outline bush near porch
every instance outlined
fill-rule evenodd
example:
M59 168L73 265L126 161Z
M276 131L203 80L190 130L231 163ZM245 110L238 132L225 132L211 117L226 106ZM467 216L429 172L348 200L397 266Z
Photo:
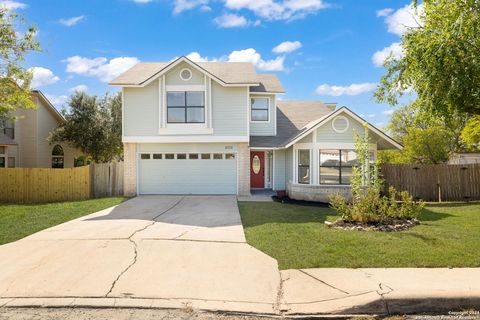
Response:
M477 251L480 245L480 203L462 204L430 204L423 209L419 217L422 224L406 231L392 233L340 230L327 228L325 221L334 221L340 217L331 208L300 204L264 203L243 202L239 204L243 224L248 243L276 259L281 269L327 267L357 268L362 267L480 267L480 256Z

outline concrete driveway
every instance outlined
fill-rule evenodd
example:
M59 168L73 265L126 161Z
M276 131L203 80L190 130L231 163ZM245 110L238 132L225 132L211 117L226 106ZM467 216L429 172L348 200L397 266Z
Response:
M98 305L99 301L106 306L140 304L145 301L145 306L178 307L192 306L197 308L271 313L275 311L280 280L277 264L275 260L246 244L236 200L234 196L142 196L127 201L117 206L45 230L13 243L0 246L0 304L14 305L17 301L36 301L58 301L59 305Z

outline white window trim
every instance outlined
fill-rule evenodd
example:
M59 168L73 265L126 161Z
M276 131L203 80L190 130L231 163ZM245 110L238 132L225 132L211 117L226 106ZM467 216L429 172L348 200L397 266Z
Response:
M165 116L165 126L159 128L158 133L161 134L213 134L213 130L204 130L198 131L198 128L208 129L208 121L207 116L210 108L207 103L207 94L206 85L202 85L198 86L166 86L164 110ZM203 92L204 100L204 123L168 123L168 116L167 93L169 92Z
M332 119L331 125L333 130L337 133L342 133L346 132L349 128L350 126L350 122L347 117L343 116L344 115L339 115ZM339 129L335 127L335 121L339 119L342 119L346 121L346 126L343 130L339 130Z
M320 165L319 160L319 151L323 149L348 150L355 150L355 143L344 143L326 142L317 143L315 138L313 143L299 143L293 145L292 160L293 166L292 183L296 185L306 185L304 184L298 183L298 150L310 150L310 181L309 185L320 186L332 186L349 187L350 185L341 184L337 185L333 184L319 184L319 169ZM369 151L373 153L376 160L378 151L377 144L371 143L369 146ZM314 132L314 138L315 136L315 131Z
M271 101L270 97L249 97L249 121L252 123L270 123L272 117L270 113L271 111ZM252 120L252 104L251 100L254 99L267 99L267 110L268 120Z
M188 81L193 77L193 73L191 69L189 68L182 68L179 73L179 78L184 81ZM190 75L188 78L183 78L182 75L183 71L187 71L191 74Z
M295 174L296 180L295 178L294 183L301 185L312 185L312 178L313 174L312 169L312 153L313 155L312 149L306 148L299 148L295 150L296 157L295 158L295 167L294 165L295 170ZM298 180L298 167L299 151L303 151L304 150L308 150L309 152L309 167L310 171L309 176L309 183L307 184L299 183Z

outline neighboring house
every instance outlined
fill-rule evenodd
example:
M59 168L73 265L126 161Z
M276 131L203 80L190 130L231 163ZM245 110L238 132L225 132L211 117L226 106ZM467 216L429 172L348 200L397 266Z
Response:
M53 168L68 168L74 166L74 158L82 154L64 143L50 145L47 139L51 131L58 126L61 122L65 121L64 117L59 113L43 94L39 91L34 90L32 93L32 99L36 105L36 109L19 109L16 113L18 120L14 122L4 120L0 120L0 168L30 167Z
M125 167L124 188L126 195L145 194L231 194L248 195L252 189L287 190L292 197L299 192L296 198L310 197L310 193L324 193L333 188L348 189L352 170L351 166L355 164L354 141L354 131L363 135L365 121L345 107L336 110L334 104L326 104L316 101L282 101L277 97L285 91L276 76L272 74L257 74L252 63L216 62L193 62L183 56L172 62L140 63L109 83L123 88L123 134ZM378 149L399 149L400 145L375 127L368 125L372 137L371 149L374 157Z
M480 152L458 152L460 153L456 153L452 154L447 162L449 164L480 164Z

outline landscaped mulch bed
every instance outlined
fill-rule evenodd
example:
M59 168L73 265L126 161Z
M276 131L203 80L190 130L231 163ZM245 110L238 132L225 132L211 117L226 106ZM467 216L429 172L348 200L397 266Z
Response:
M337 229L351 230L370 231L396 232L403 231L420 224L420 221L416 219L403 220L393 219L388 219L381 223L366 223L354 222L346 221L342 219L339 219L334 222L325 221L325 224L329 227Z

